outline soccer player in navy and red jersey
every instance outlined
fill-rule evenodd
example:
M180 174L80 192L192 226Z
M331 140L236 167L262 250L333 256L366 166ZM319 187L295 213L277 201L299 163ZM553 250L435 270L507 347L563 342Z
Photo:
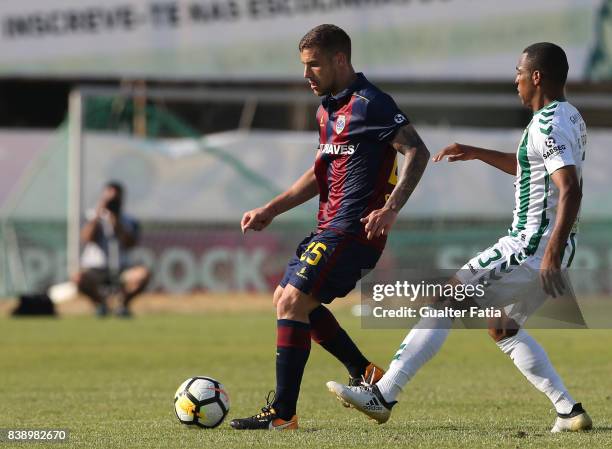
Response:
M277 329L276 388L275 397L257 415L232 421L231 426L236 429L289 430L298 428L296 408L302 376L310 351L311 337L345 365L353 379L364 377L370 382L380 377L380 370L367 360L324 305L349 293L366 270L374 268L384 248L387 236L397 217L398 212L414 190L427 164L429 152L408 119L391 98L368 81L363 74L355 72L351 64L351 42L349 36L336 25L323 24L309 31L298 44L305 77L316 95L323 97L316 117L319 130L319 146L314 165L286 191L264 206L244 213L241 223L242 231L260 231L270 224L274 217L319 195L318 225L316 230L299 244L273 297L277 313ZM398 151L404 155L404 162L398 173L396 158Z

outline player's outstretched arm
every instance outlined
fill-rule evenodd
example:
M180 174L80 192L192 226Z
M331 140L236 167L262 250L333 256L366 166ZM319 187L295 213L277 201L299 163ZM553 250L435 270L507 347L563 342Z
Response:
M249 211L244 214L241 221L241 228L243 233L250 229L260 231L269 225L275 217L303 203L316 196L319 192L314 172L314 165L302 175L291 187L264 206Z
M401 168L396 186L390 195L383 209L374 210L360 221L364 222L368 240L388 233L395 222L398 212L404 205L416 187L425 169L429 159L430 153L415 129L412 125L408 124L398 130L391 144L395 150L404 155L404 162Z
M500 170L512 175L516 175L517 169L516 155L513 153L508 153L471 146L457 143L453 143L440 151L431 159L435 162L439 162L446 158L450 162L471 160L476 159L480 160Z
M561 255L569 237L572 228L577 218L582 198L582 191L576 170L575 165L568 165L560 168L552 173L551 178L559 190L559 199L557 209L557 216L554 227L544 253L540 269L541 281L545 291L554 297L564 292L565 286L561 274Z

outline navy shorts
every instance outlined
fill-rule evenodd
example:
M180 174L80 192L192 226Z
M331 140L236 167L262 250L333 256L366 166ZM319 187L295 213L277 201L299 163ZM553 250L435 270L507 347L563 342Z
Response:
M323 303L329 303L338 297L344 297L354 288L358 280L370 270L374 268L381 255L381 249L365 244L349 234L341 234L331 230L325 230L318 233L312 233L298 245L295 255L289 262L279 286L284 287L289 284L306 294L310 294Z

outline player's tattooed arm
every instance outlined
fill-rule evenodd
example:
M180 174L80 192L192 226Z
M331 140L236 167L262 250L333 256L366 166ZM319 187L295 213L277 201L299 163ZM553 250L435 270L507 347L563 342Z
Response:
M391 144L395 150L404 155L404 162L398 174L398 181L386 204L386 206L397 212L402 208L409 198L419 182L428 162L430 154L427 148L413 126L409 124L399 129Z
M477 159L482 161L500 170L512 175L516 175L517 167L516 155L513 153L509 153L493 150L486 149L458 143L453 143L440 151L431 159L435 162L439 162L446 158L448 162L465 161Z
M407 201L416 187L426 167L430 156L429 151L412 125L408 124L399 129L391 143L393 148L404 155L404 162L398 174L398 181L383 208L372 211L368 216L361 219L364 224L368 240L388 233L395 222L399 211Z

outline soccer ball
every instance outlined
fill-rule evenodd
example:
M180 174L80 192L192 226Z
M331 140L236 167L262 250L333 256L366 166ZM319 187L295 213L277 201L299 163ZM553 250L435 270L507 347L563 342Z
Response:
M209 377L197 376L188 379L181 384L175 393L174 402L174 407L177 418L182 423L188 425L193 425L203 428L213 428L219 425L223 421L227 414L230 406L229 397L221 383L216 380Z

